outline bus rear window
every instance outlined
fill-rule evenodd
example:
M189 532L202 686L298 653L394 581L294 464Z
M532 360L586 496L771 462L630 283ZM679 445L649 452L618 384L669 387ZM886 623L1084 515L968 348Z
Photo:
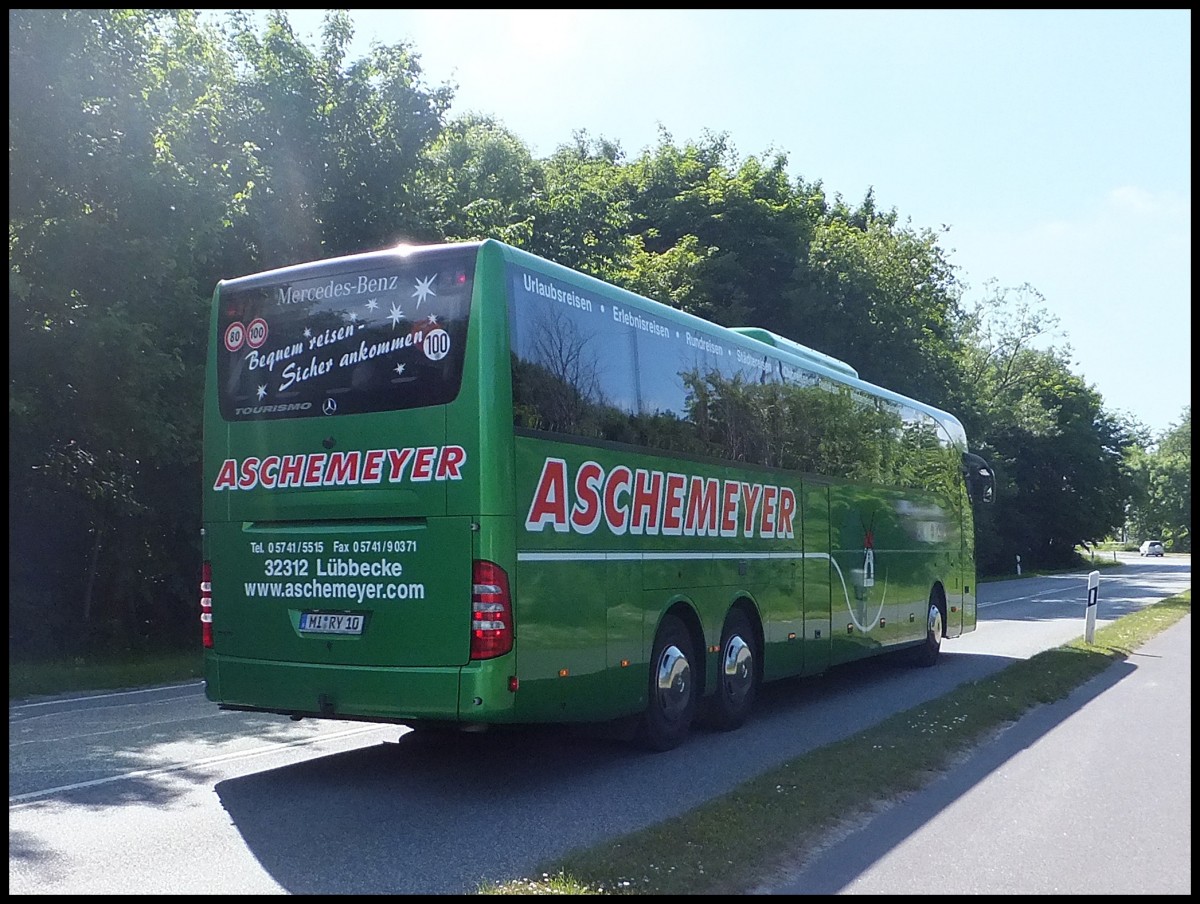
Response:
M355 260L281 272L276 280L268 275L235 280L221 288L216 338L220 409L225 419L234 421L338 415L407 409L445 404L456 398L461 384L473 274L474 255L457 251L369 261Z

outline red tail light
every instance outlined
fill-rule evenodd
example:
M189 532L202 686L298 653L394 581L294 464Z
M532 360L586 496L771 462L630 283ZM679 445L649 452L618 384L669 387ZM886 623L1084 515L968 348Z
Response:
M483 560L476 560L473 564L472 614L470 658L476 660L495 658L509 652L513 645L513 621L508 579L504 570L494 563Z
M212 576L211 563L205 560L202 564L200 587L200 618L202 629L202 642L204 648L213 648L212 619Z

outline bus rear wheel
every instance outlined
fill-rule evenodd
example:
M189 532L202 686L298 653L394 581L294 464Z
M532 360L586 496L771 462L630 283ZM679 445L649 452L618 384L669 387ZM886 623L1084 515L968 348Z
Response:
M733 730L744 724L756 700L759 680L757 642L749 617L741 609L733 609L727 618L722 634L715 692L709 701L707 722L714 728L723 731Z
M642 744L652 750L665 751L678 746L689 732L697 707L697 675L692 667L695 657L692 637L681 620L672 614L664 618L657 634L650 663L648 703L640 724L639 737Z

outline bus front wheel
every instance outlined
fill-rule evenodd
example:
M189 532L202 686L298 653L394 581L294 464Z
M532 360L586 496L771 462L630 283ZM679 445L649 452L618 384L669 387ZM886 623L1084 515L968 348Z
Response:
M756 637L749 618L742 609L733 609L727 618L722 634L715 692L709 700L708 721L713 728L723 731L735 730L744 723L753 707L757 694L759 675Z
M657 634L650 663L648 703L640 725L640 739L645 746L656 751L666 751L678 746L689 732L697 706L697 675L693 666L695 659L692 637L681 620L671 614L664 618Z
M926 637L923 643L914 650L914 660L917 665L925 667L930 667L936 664L940 650L941 641L943 634L943 616L941 608L935 598L931 597L928 608Z

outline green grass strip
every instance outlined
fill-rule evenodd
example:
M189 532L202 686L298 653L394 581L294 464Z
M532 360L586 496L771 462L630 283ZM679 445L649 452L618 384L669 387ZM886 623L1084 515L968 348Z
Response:
M203 674L203 652L197 647L189 650L154 653L121 653L98 657L81 657L32 662L10 662L10 702L36 696L78 692L95 692L176 683L200 679Z

